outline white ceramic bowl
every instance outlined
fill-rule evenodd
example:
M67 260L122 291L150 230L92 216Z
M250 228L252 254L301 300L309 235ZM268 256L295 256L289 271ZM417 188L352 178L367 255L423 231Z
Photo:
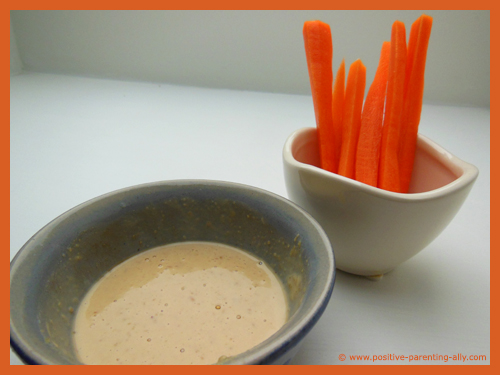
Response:
M283 148L284 176L289 198L310 213L327 232L334 250L337 268L350 273L366 276L378 276L387 273L422 250L442 232L458 211L469 193L478 174L476 167L457 158L429 139L419 134L414 169L409 193L405 194L386 191L324 170L319 167L319 157L316 128L303 128L290 135Z

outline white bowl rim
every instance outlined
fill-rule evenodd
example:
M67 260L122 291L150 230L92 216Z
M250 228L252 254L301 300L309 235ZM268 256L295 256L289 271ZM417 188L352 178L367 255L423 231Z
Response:
M436 199L443 196L459 190L468 185L476 179L479 172L477 167L460 159L424 135L418 133L418 139L419 143L428 150L432 150L434 155L437 155L443 164L459 169L462 173L457 179L442 187L429 191L417 193L402 193L392 192L363 183L325 170L315 166L297 161L292 154L292 146L297 137L306 133L316 131L316 128L308 127L304 127L293 132L287 139L283 148L283 160L290 165L298 169L306 170L324 177L326 180L335 181L340 181L344 183L355 187L361 191L382 198L389 199L395 201L415 201Z

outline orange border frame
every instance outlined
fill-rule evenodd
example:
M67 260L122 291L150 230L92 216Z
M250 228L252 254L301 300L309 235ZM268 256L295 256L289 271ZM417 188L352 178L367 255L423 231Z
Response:
M299 9L307 5L309 9L328 9L334 6L344 5L344 9L370 9L375 5L393 9L402 7L401 1L388 1L374 3L365 0L339 4L332 1L263 1L257 0L248 4L231 1L217 1L210 3L211 9L235 9L235 5L242 9L271 9L286 8ZM10 235L8 223L10 224L10 122L1 127L0 143L2 176L6 179L2 186L2 216L1 235L2 241L6 246ZM492 1L476 1L472 2L441 0L430 1L424 0L418 3L418 8L453 9L482 9L490 9L490 47L490 63L496 60L496 45L498 33L498 25L494 21L497 17L497 8ZM490 366L482 367L475 367L474 371L489 372L497 365L497 339L498 325L492 317L496 317L498 276L491 271L490 318ZM3 43L7 49L10 44L9 38L10 9L39 9L41 4L33 1L10 3L9 12L2 12L4 34ZM190 367L168 367L168 372L194 373L199 370L205 373L220 375L234 370L230 366ZM208 5L200 1L167 4L163 2L152 2L140 3L150 9L161 9L167 5L172 9L205 9ZM275 367L267 367L256 369L251 366L239 366L237 372L243 374L250 374L254 371L280 373L300 373L305 370L299 366ZM129 6L133 8L138 3L126 2L104 2L88 1L84 3L86 8L93 9L103 8L107 9L115 7L121 9ZM35 371L25 366L10 366L8 370L13 373L42 372L49 372L53 375L67 370L60 367L49 369L38 366ZM354 373L367 371L356 367L343 367L315 366L314 371L320 374L330 374L334 371ZM491 185L494 186L497 179L496 166L498 159L498 149L492 148L490 157L494 162L491 168ZM372 373L387 373L400 372L401 368L373 366L368 371ZM60 1L43 2L43 8L67 9L68 3ZM491 200L491 223L496 224L497 218L495 209L498 205L498 199L493 196ZM462 367L449 369L446 367L437 369L433 366L428 371L460 372L470 370ZM136 372L136 367L112 367L113 370L131 374ZM490 94L493 104L497 102L497 94L496 85L490 85ZM164 367L152 366L147 368L150 374L166 372ZM498 129L495 125L491 130L491 145L498 140ZM498 237L493 229L490 248L497 248ZM498 254L491 252L490 267L498 264ZM411 373L421 372L422 370L413 366L406 366L403 371ZM2 295L9 299L9 290L7 286L7 271ZM490 76L490 82L497 83L498 74L495 68ZM86 371L83 366L73 366L71 370L81 374ZM107 373L107 368L96 367L91 370L103 375ZM6 322L10 312L5 309L1 313ZM10 107L4 103L4 111L10 118ZM491 115L490 123L496 123L496 112ZM411 6L406 9L414 9L417 4L403 3ZM10 91L5 102L10 104ZM3 64L7 64L8 58L4 56ZM7 324L5 324L5 338L7 335ZM6 365L11 361L6 359L4 363Z

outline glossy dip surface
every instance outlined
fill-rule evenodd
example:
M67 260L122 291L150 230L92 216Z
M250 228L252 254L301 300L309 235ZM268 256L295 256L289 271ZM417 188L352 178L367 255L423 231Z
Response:
M74 330L74 343L79 359L85 364L213 364L248 350L268 338L285 324L288 316L288 304L281 282L265 262L251 254L231 246L210 242L195 242L172 244L155 248L136 255L115 267L93 286L83 300L77 312Z

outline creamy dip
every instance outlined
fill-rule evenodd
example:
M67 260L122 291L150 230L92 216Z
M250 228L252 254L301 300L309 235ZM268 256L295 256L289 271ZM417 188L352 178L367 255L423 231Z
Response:
M250 349L276 332L287 320L288 310L287 301L280 281L270 268L261 260L246 252L226 245L206 242L185 242L155 248L135 256L117 266L96 283L83 300L77 312L74 330L74 343L80 362L87 364L212 364Z

